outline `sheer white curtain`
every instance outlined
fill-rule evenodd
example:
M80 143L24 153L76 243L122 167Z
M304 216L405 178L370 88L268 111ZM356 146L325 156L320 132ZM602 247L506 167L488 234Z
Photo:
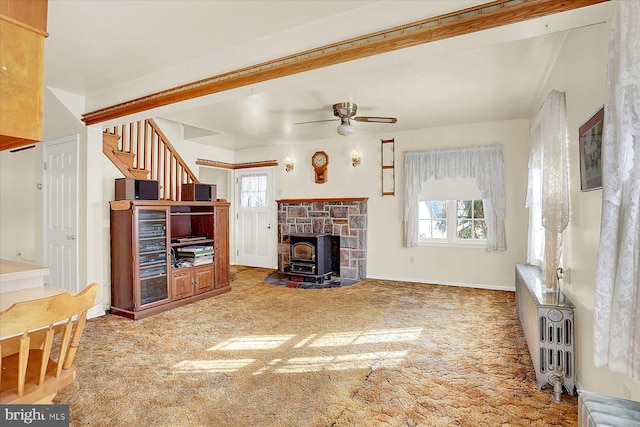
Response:
M625 373L636 380L640 380L640 170L640 1L620 1L616 4L611 26L609 43L602 151L603 169L602 217L597 269L594 308L594 358L596 366L608 366L613 371Z
M502 145L440 150L404 152L405 199L404 212L404 246L417 246L418 242L418 199L424 182L433 179L475 178L477 187L482 193L483 205L487 227L487 249L491 251L498 250L506 250L506 242L504 221L506 214L506 201L504 185Z
M534 118L530 127L530 137L531 149L529 161L529 178L526 205L530 210L528 253L528 262L542 267L543 283L547 289L553 291L557 289L556 269L559 267L562 250L562 240L563 230L568 226L569 216L568 143L565 93L552 91L548 95L540 109Z

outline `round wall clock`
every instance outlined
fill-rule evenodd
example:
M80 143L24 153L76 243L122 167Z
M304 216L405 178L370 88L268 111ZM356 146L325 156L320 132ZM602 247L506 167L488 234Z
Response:
M317 151L312 157L312 166L314 167L315 183L325 183L327 180L327 167L329 162L329 158L326 152L322 151Z

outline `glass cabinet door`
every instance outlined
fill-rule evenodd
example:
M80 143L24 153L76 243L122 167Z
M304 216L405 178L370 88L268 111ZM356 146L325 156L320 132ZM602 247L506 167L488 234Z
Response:
M137 212L138 253L137 262L138 275L139 279L138 300L140 307L169 299L168 277L167 240L167 209L139 208Z

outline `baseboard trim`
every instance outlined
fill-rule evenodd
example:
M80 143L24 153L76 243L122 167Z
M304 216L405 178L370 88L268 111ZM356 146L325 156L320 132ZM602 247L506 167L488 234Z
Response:
M98 317L104 316L106 313L104 309L103 304L98 304L88 310L87 315L87 319L90 319Z
M480 289L495 290L515 292L515 285L495 285L479 284L456 282L449 282L430 280L420 280L413 278L394 278L383 276L367 276L367 279L395 281L410 282L422 284L430 284L447 286L476 288Z

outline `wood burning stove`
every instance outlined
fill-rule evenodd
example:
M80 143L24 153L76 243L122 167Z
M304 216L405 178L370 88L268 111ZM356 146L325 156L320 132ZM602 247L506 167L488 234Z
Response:
M326 279L330 279L332 272L332 236L327 234L301 233L301 234L290 234L290 259L291 265L289 274L290 280L308 281L312 280L321 283Z

